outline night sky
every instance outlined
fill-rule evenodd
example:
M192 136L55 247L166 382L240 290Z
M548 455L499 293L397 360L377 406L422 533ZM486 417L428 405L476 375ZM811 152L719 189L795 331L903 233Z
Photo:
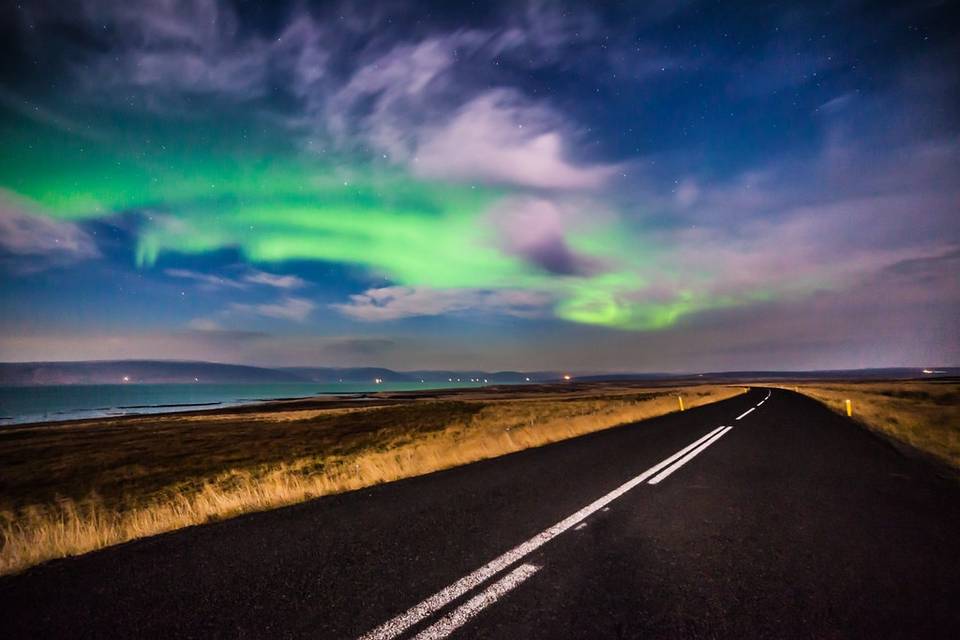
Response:
M786 3L660 2L285 2L220 1L0 2L0 361L165 358L280 365L664 371L960 365L960 9L952 2L871 3L850 1Z

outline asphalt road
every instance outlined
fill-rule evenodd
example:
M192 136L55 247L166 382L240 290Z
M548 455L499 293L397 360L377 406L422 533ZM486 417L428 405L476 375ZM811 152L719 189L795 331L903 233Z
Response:
M52 562L17 576L0 579L0 637L48 637L401 638L745 638L960 637L960 485L812 401L787 391L757 389L728 401L440 473L164 535L72 559Z

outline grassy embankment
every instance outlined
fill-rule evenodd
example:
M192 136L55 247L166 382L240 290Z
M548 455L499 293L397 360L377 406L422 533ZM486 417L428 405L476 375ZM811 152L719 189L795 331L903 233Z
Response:
M248 411L209 415L152 416L105 419L60 425L12 427L0 431L0 574L16 572L48 559L73 555L134 539L252 511L258 511L473 462L676 411L680 392L688 408L740 394L744 388L708 385L686 388L573 387L536 392L472 393L417 399L378 406Z
M845 399L852 401L853 418L871 429L893 438L950 465L955 469L960 469L960 384L953 382L919 381L896 382L800 383L796 385L780 385L785 388L798 391L820 401L834 411L846 415Z

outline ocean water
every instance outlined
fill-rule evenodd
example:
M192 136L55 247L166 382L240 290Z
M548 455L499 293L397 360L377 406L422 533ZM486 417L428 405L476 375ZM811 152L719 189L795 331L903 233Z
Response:
M473 388L484 386L480 383L416 382L385 383L380 384L366 383L333 383L211 384L132 384L21 386L0 386L0 429L5 425L47 421L57 421L95 417L210 409L284 398L291 398L379 391L402 391L447 388Z

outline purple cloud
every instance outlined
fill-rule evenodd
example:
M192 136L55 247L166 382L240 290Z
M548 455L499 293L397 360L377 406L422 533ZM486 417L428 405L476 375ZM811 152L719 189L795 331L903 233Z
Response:
M587 202L562 202L540 197L516 197L499 201L488 214L489 221L497 233L499 246L502 250L523 260L532 266L552 274L566 276L589 276L605 271L605 263L598 258L584 254L571 247L568 238L576 235L577 231L606 221L604 215L589 216L597 205Z
M21 258L17 261L18 269L39 270L55 265L100 257L100 252L93 238L76 223L52 219L32 210L29 204L21 199L0 190L0 251Z
M472 311L490 313L497 313L522 317L533 317L541 314L551 299L545 294L531 291L511 290L492 291L469 289L431 289L396 286L369 289L363 293L351 295L348 303L331 303L330 307L349 317L364 321L384 321L419 316L431 316Z

